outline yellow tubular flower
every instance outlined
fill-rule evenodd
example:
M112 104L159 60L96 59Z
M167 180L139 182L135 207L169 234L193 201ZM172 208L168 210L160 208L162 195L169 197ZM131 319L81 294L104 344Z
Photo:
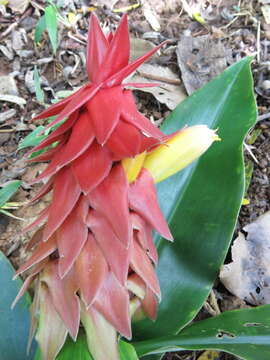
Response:
M126 158L122 160L122 165L126 173L129 183L133 182L136 179L140 172L144 162L146 156L146 152L144 152L138 155L133 158Z
M147 154L143 167L149 171L153 177L155 182L157 183L178 172L200 156L209 148L214 141L218 141L220 139L214 130L209 129L206 125L197 125L195 126L187 127L181 130L164 143L156 148L151 152Z

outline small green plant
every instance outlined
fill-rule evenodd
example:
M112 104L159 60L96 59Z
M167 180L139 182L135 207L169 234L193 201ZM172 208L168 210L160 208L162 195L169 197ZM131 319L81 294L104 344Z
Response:
M16 192L20 186L22 182L17 180L8 184L0 190L0 213L4 214L4 215L20 220L24 220L18 217L17 217L11 213L10 214L10 210L14 210L19 209L17 208L23 204L16 202L9 202L9 200Z
M35 31L34 40L36 44L41 41L42 35L47 30L49 37L50 41L54 54L56 53L58 45L58 22L61 22L64 26L69 28L72 27L72 22L70 22L68 18L63 17L60 12L58 7L53 0L47 0L47 5L44 9L44 14L39 20L36 26Z
M42 35L46 30L47 30L53 51L54 55L56 53L58 45L58 37L57 18L60 16L59 11L57 7L52 0L47 0L47 5L44 10L44 14L39 20L36 26L34 39L35 43L39 43L41 41Z

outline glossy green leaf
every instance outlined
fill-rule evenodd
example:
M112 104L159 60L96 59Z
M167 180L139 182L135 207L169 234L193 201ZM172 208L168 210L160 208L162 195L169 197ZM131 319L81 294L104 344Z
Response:
M227 311L216 317L194 323L181 331L179 335L163 337L139 342L134 344L139 356L155 353L163 353L169 351L194 350L214 349L228 352L247 360L269 360L270 348L270 305L266 305L255 308Z
M93 360L93 359L89 352L85 334L81 331L75 343L69 336L66 342L60 353L55 360L69 360L73 359L80 360ZM119 344L119 348L120 360L138 360L138 357L134 348L131 344L120 340ZM35 357L35 360L41 360L40 350L38 350Z
M120 360L139 360L139 359L133 346L130 344L124 341L120 341L119 346Z
M162 130L167 133L171 133L186 125L206 124L213 129L217 129L222 141L214 143L210 149L196 162L179 173L168 179L158 185L158 193L161 207L168 221L175 239L174 243L169 243L157 237L159 252L158 276L161 284L162 298L159 308L158 316L156 321L144 320L135 324L133 334L139 339L149 338L177 332L193 319L205 301L226 255L230 242L243 196L244 186L243 140L250 127L254 125L256 118L256 108L253 91L253 84L250 69L251 58L246 58L228 68L225 72L189 97L174 110L164 124Z
M89 352L85 335L81 332L78 337L76 342L74 342L69 336L64 346L59 355L58 355L56 360L68 360L72 359L81 360L92 360L92 357Z
M10 183L0 190L0 207L2 207L14 194L18 189L20 186L22 182L18 180L15 181Z
M57 34L57 13L55 7L52 5L50 5L45 8L45 12L46 28L48 32L50 40L54 54L56 53L58 43Z
M35 30L34 39L35 43L39 43L41 40L42 35L43 33L46 29L46 22L44 14L38 21Z
M28 308L30 304L30 296L27 294L21 298L13 310L11 310L11 305L22 285L22 281L18 278L13 281L12 279L15 273L14 269L8 260L0 250L0 287L1 288L0 305L1 318L0 325L0 356L1 360L30 360L34 358L34 349L33 347L28 357L26 353L30 320L29 312Z
M78 336L78 337L75 343L69 336L67 339L64 346L57 357L56 360L88 360L93 360L93 359L88 350L88 348L86 338L83 332L81 331ZM38 349L36 353L35 358L34 360L42 360L40 349Z

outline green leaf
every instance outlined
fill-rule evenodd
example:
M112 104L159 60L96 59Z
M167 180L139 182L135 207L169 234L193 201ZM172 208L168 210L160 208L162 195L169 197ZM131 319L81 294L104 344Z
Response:
M88 348L85 334L81 331L78 336L76 342L74 342L69 336L67 339L62 349L59 354L56 358L56 360L89 360L93 360L93 359L88 350ZM35 358L34 360L42 360L40 349L38 349L36 353Z
M89 352L85 335L81 331L75 343L69 336L63 348L60 353L57 357L56 360L68 360L72 359L81 360L93 360L92 357Z
M46 29L46 22L44 14L38 21L36 26L35 31L34 39L35 43L39 43L41 41L41 37L43 33Z
M22 182L18 180L11 183L10 183L0 190L0 207L2 207L13 195L18 189L20 186Z
M186 328L178 335L159 338L139 342L134 344L139 356L155 353L161 353L169 351L194 350L214 349L231 353L246 360L269 360L270 348L270 305L266 305L255 308L227 311L216 317L194 323Z
M139 360L139 359L133 346L130 344L124 341L120 341L119 345L120 359L121 360Z
M213 129L217 129L222 141L214 143L210 149L196 162L182 171L158 185L158 193L161 207L168 221L175 239L174 243L169 243L156 236L159 253L159 264L157 270L161 286L162 298L159 308L158 316L156 321L144 320L135 324L133 334L138 338L149 338L177 332L195 317L208 295L226 255L230 242L243 196L244 188L243 140L250 127L254 125L256 118L256 108L253 91L253 84L250 69L251 57L244 59L230 67L225 72L189 97L176 108L165 122L162 129L165 133L171 133L186 125L206 124Z
M37 68L35 64L34 71L34 77L35 91L37 99L40 103L44 103L44 93L41 87L40 77Z
M21 298L13 310L11 310L11 305L22 285L22 281L18 278L12 281L15 272L11 264L0 250L0 288L2 289L0 299L0 310L1 314L0 329L1 336L0 337L0 346L1 360L20 360L25 359L30 360L34 358L34 346L32 349L28 357L27 357L26 353L30 320L28 308L30 304L30 296L27 294Z
M21 143L19 144L18 149L20 150L27 147L32 147L38 145L41 141L47 137L47 135L37 135L46 127L42 126L38 126L38 127L25 137Z
M0 213L1 213L5 215L14 219L23 221L25 219L16 216L14 215L8 211L3 209L4 208L0 208Z
M46 28L47 28L50 40L53 49L54 55L56 52L58 43L57 38L57 13L55 7L52 5L50 5L45 8L45 10Z
M69 336L65 343L59 355L57 356L56 360L68 360L72 359L81 360L94 360L89 352L86 338L85 333L81 331L75 343ZM138 357L134 348L131 344L120 340L119 345L120 360L138 360ZM41 360L40 349L36 353L35 360Z

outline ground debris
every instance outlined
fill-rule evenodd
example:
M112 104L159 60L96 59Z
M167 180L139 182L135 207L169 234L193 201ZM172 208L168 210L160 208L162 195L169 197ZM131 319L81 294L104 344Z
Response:
M215 40L209 35L204 35L197 37L182 35L176 51L179 66L181 71L184 84L188 94L191 94L198 89L207 83L213 78L218 75L226 69L228 65L228 59L231 58L231 52L225 48L219 40Z
M178 76L172 72L169 68L156 65L148 64L144 64L140 66L137 72L129 81L136 83L155 83L158 85L153 87L146 87L139 90L150 93L161 103L166 105L168 109L172 110L182 101L186 98L186 94L183 86Z
M231 249L232 253L232 262L224 266L221 271L220 276L221 281L228 290L235 295L253 305L266 304L270 304L270 219L270 212L267 212L252 223L245 226L243 230L248 233L246 237L243 233L239 233L239 236L235 239Z

